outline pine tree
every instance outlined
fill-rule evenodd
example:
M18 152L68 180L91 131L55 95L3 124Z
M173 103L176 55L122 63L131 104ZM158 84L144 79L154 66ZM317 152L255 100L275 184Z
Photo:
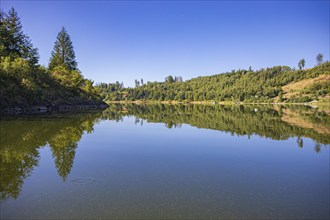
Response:
M77 63L75 59L75 54L72 42L69 35L65 29L66 28L62 27L61 31L58 33L53 50L52 51L49 65L49 69L52 69L57 66L64 66L66 69L71 70L77 70Z
M23 32L21 23L17 13L13 7L7 12L9 13L0 12L0 56L8 56L13 59L18 58L22 58L29 61L33 65L37 65L39 57L37 49L33 47L30 38Z
M4 12L0 10L0 55L1 57L6 55L6 47L8 35L8 32L6 27L6 23L5 16Z

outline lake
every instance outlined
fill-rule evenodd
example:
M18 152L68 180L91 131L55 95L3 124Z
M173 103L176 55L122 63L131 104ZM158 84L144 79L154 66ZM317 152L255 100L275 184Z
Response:
M259 105L255 106L189 105L127 105L114 104L102 112L86 112L29 116L22 116L1 119L0 141L1 183L0 193L1 205L1 219L212 219L329 219L329 167L330 121L329 112L303 106L288 107Z

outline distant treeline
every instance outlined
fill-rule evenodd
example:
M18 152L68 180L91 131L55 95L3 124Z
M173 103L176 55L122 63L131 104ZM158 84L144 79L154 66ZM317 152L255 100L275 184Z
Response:
M266 102L271 102L275 100L279 102L306 102L325 97L330 94L330 80L319 81L310 85L289 97L285 97L285 92L282 87L290 83L297 82L307 79L315 78L323 74L330 75L330 62L323 62L321 54L321 59L314 68L304 69L300 61L300 69L296 70L287 66L278 66L257 70L239 70L211 76L198 77L184 82L178 82L171 80L171 76L166 78L165 82L148 82L144 84L138 84L133 88L125 88L118 82L114 84L108 84L102 83L98 85L102 96L105 100L112 101L134 101L138 100L149 101L179 101L183 102L202 101L225 101Z
M38 65L39 54L37 48L34 48L29 37L23 32L23 28L17 13L13 7L6 13L0 11L0 110L15 107L20 107L22 108L35 105L56 106L63 105L98 104L102 103L99 94L93 86L93 80L85 79L77 67L72 42L68 33L64 28L60 31L55 42L48 67Z

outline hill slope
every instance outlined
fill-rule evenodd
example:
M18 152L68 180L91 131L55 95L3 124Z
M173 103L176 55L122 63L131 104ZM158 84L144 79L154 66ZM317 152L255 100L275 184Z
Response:
M184 82L175 82L171 81L161 82L149 82L143 85L132 88L122 88L113 84L101 84L98 86L104 99L108 101L134 101L138 100L149 101L181 101L188 102L211 101L228 101L253 103L264 102L308 102L314 100L328 100L330 92L330 63L326 62L313 68L302 70L296 70L286 66L278 66L254 71L252 70L239 70L211 76L205 76L191 79ZM290 88L297 88L294 91Z
M104 103L92 85L91 81L83 78L83 76L77 71L69 71L60 67L52 71L39 66L31 66L26 60L19 58L12 60L8 58L2 58L0 61L0 113L14 113L39 111L43 108L43 111L64 110L101 107L105 105Z

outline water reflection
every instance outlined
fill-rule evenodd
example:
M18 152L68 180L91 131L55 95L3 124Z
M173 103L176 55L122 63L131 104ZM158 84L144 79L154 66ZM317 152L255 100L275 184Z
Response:
M84 133L92 133L95 124L102 120L122 121L127 115L136 117L135 124L143 126L144 122L153 122L164 123L167 128L179 128L184 124L189 124L195 127L224 131L233 135L244 136L256 135L277 140L285 140L291 137L297 138L297 147L304 148L303 136L313 139L315 143L314 151L318 154L330 141L330 118L328 114L313 108L301 107L287 108L289 107L248 106L192 105L125 105L116 104L111 106L103 112L85 113L70 115L63 115L10 119L1 119L0 148L0 200L18 197L25 179L30 176L33 170L38 164L40 158L38 149L48 146L51 150L55 166L60 177L65 181L73 166L78 143Z
M112 105L103 112L102 119L114 120L118 121L123 119L124 116L136 116L135 123L143 125L143 120L147 120L147 122L157 122L164 123L167 128L180 128L182 124L189 124L195 127L204 128L229 132L234 135L252 135L254 134L276 140L285 140L291 137L297 137L297 142L299 147L303 147L303 141L300 137L308 137L315 140L315 145L326 144L330 144L330 116L326 113L317 109L306 106L296 106L290 107L261 105L255 106L232 106L210 105L133 105Z
M59 176L65 181L66 178L70 172L74 162L75 153L78 143L84 132L90 133L93 132L93 127L100 117L102 113L91 113L89 114L66 115L38 118L26 118L10 120L6 119L1 121L0 146L0 167L1 171L0 180L0 199L4 200L8 198L16 198L18 197L25 179L30 176L34 167L38 165L39 159L39 149L46 146L50 147Z

